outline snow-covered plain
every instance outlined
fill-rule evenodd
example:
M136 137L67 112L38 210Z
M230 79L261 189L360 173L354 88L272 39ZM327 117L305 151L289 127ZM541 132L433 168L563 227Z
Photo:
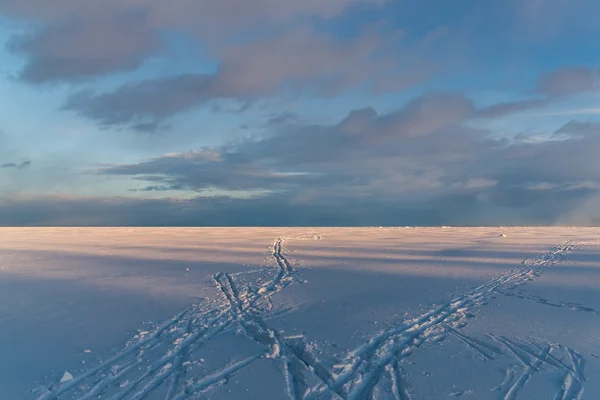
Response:
M0 400L53 399L414 399L600 399L600 228L19 228L4 228L0 230Z

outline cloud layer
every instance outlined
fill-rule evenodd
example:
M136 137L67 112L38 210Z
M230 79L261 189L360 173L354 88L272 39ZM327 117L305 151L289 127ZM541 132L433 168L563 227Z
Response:
M9 34L2 60L9 60L11 78L1 82L6 104L20 100L22 105L0 114L1 122L10 126L10 134L0 134L0 157L9 160L36 160L0 164L0 184L5 195L0 198L0 220L4 224L200 225L507 224L597 223L600 185L600 120L593 115L600 85L600 70L594 58L600 3L590 0L518 0L456 3L443 0L408 2L389 0L152 0L87 2L67 0L49 2L0 0L0 17L17 27ZM568 109L586 111L572 121Z
M448 93L430 93L414 100L401 109L381 115L371 108L352 111L335 125L311 125L295 122L270 125L270 136L215 148L157 157L139 163L108 166L98 170L97 174L127 176L147 183L141 190L194 191L206 195L221 191L251 190L262 193L247 204L275 204L286 207L322 207L333 213L332 218L341 223L347 211L331 209L337 203L342 209L348 204L365 204L368 209L362 212L373 217L377 214L371 207L390 207L394 202L412 210L418 202L425 220L442 224L463 219L467 223L501 223L509 216L528 214L538 223L553 223L560 220L573 206L595 196L600 185L600 135L600 124L569 122L551 135L535 139L530 135L518 135L511 139L494 139L489 131L467 127L468 118L477 112L466 98ZM400 212L395 222L406 216ZM589 215L589 221L594 221L597 215Z

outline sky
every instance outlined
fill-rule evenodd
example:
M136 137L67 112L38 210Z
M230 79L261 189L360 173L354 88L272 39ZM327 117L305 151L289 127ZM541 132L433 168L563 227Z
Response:
M600 223L600 45L599 2L595 0L302 0L106 0L101 2L20 0L0 0L0 226L98 225L171 226L504 225L592 225Z

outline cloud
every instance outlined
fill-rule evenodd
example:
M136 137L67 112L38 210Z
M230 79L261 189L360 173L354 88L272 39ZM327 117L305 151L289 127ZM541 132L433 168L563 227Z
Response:
M361 4L381 5L383 0L334 0L326 2L310 0L301 2L264 0L224 0L216 4L205 1L178 0L172 1L160 0L156 1L146 0L125 3L112 0L104 2L102 6L82 4L75 0L60 0L49 6L30 0L15 2L3 0L0 4L0 14L26 21L35 21L35 26L43 26L28 34L14 37L8 46L11 50L26 57L26 65L19 75L22 80L35 84L53 82L70 82L120 71L130 71L139 67L142 62L162 50L161 35L166 31L176 31L194 38L204 47L214 49L252 30L269 26L280 27L295 20L308 17L333 18L352 5Z
M503 102L479 109L474 116L476 118L498 118L535 108L540 108L545 106L549 103L549 99L531 99L507 102Z
M437 113L444 115L462 115L466 112L443 112L443 102L436 96L435 107L420 107L410 104L389 113L378 113L372 107L351 111L336 123L316 125L303 123L300 119L282 118L265 126L259 136L216 147L167 154L133 163L100 166L93 173L105 178L131 179L132 198L76 198L9 196L0 201L0 219L5 224L196 225L359 225L550 224L563 221L597 221L597 213L591 205L580 212L574 211L597 198L600 179L600 134L600 125L572 121L549 135L568 132L562 140L494 140L488 131L469 128L453 117L418 130L427 134L414 135L402 130L407 121L426 121ZM180 192L181 198L198 197L188 200L163 199L139 200L141 190L173 196ZM381 133L380 126L394 120L397 128ZM454 110L455 97L447 96L448 110ZM426 104L425 96L414 104Z
M366 35L348 43L338 44L303 29L262 47L260 43L229 49L218 71L213 74L187 74L126 84L112 92L98 93L87 91L72 94L62 108L75 111L106 127L126 125L137 131L155 131L171 117L204 104L211 103L224 99L241 101L242 105L238 112L248 110L252 100L276 95L287 90L316 90L322 94L332 95L370 81L375 85L378 79L385 82L390 65L390 60L368 62L369 57L377 52L380 46L386 46L379 34ZM457 93L433 92L418 97L409 104L414 110L402 111L379 118L369 109L359 110L342 123L348 132L356 129L355 124L376 122L380 131L385 132L391 127L395 130L400 124L405 134L418 136L449 122L457 122L466 119L492 119L547 106L556 98L598 89L598 75L591 68L559 68L538 78L537 98L503 102L477 109L471 100ZM427 112L427 119L422 121L420 115ZM305 63L302 59L310 59L315 62ZM264 54L253 58L252 54ZM285 54L291 51L294 57ZM361 66L356 69L347 66Z
M448 126L463 120L473 112L474 107L471 101L464 96L452 93L428 93L410 102L403 110L380 117L379 123L383 131L394 132L411 137L426 136L443 127Z
M340 40L307 28L299 28L277 36L224 48L219 51L220 64L217 72L210 74L188 74L150 79L126 84L111 92L99 93L87 91L75 93L67 101L63 109L72 110L99 122L102 126L121 125L132 125L143 128L147 124L151 128L165 119L195 107L220 100L238 100L249 106L250 100L278 95L284 92L302 93L309 90L320 96L331 96L367 82L375 83L379 80L387 80L398 64L389 56L376 55L394 40L394 36L386 32L371 31L355 38Z
M560 186L559 185L546 182L542 182L534 184L533 184L526 187L527 190L552 190L556 189Z
M471 108L457 107L460 103L455 96L433 94L422 97L395 112L379 115L372 109L351 111L346 118L334 125L303 125L299 123L271 125L266 126L274 132L261 139L252 139L214 149L209 160L206 155L208 150L164 156L129 165L110 166L97 171L102 174L131 176L160 184L164 187L203 190L214 188L229 190L247 189L300 191L318 188L323 191L345 190L343 181L363 185L364 190L409 191L413 185L436 187L438 170L420 167L417 159L422 161L431 158L438 160L470 153L480 146L492 146L493 142L485 143L485 136L461 127L458 131L461 137L454 137L450 127ZM354 164L347 162L353 159L362 161Z
M583 190L600 190L600 183L593 181L579 181L575 182L564 182L560 184L556 183L543 182L539 183L533 184L527 187L528 190L560 191Z
M32 30L9 40L9 49L24 57L25 65L18 75L24 81L35 84L63 82L79 83L87 79L138 69L150 58L169 53L168 36L173 33L186 40L187 49L218 65L216 73L201 73L199 68L189 68L190 72L131 81L116 89L79 91L71 96L62 107L94 120L104 127L126 126L136 132L152 132L166 129L170 117L207 104L218 110L220 100L238 100L243 105L236 111L244 111L257 99L292 94L308 94L312 96L334 96L355 88L369 88L374 93L398 91L422 82L443 68L450 68L464 56L459 50L476 44L462 42L473 25L469 23L459 30L451 24L430 26L432 22L417 20L425 25L417 29L410 21L425 8L441 7L440 0L431 0L420 6L399 6L387 0L278 1L270 0L222 0L218 5L207 1L173 0L143 0L125 3L109 0L101 7L72 0L59 0L50 6L37 4L34 0L12 1L0 0L0 14L30 23ZM597 70L573 67L544 75L536 87L541 98L497 104L477 111L477 118L496 118L533 108L544 107L552 98L584 91L594 86ZM522 2L512 1L497 7L475 7L480 19L496 24L495 15L503 11L509 23L535 20L541 1L530 0ZM543 2L543 8L558 27L571 23L567 3ZM384 23L386 11L405 11L407 21L399 20L410 30ZM351 16L359 11L374 11L380 22L364 25Z
M569 137L580 137L585 136L585 137L598 134L599 128L598 123L593 123L588 121L584 122L573 120L568 122L558 129L556 133L560 135L565 135Z
M473 196L458 196L442 199L432 199L419 202L400 200L365 201L361 199L346 202L342 208L337 202L323 201L314 204L298 203L283 194L275 194L270 196L240 199L217 197L202 197L186 201L167 199L143 200L132 198L68 198L53 196L40 198L22 197L12 200L0 200L0 225L5 226L200 226L294 226L421 225L469 225L510 223L519 224L519 218L527 212L513 212L513 217L507 218L507 213L483 215L481 206ZM539 215L534 219L530 217L529 221L541 223L545 220Z
M301 194L305 200L313 195L328 196L338 194L369 196L369 192L408 193L414 189L436 190L440 185L443 173L437 162L442 162L447 158L468 157L480 147L494 146L494 141L486 141L486 134L460 126L459 122L474 109L471 102L462 96L448 93L428 93L410 102L402 108L386 114L379 114L372 108L351 111L340 122L330 125L306 125L287 115L268 122L261 138L252 138L215 148L162 156L132 164L106 166L98 170L97 175L126 176L148 183L146 190L188 190L202 192L217 190L256 190L266 192L284 192ZM433 160L431 166L422 165L429 160ZM354 164L348 160L361 160Z
M378 225L403 221L410 223L435 224L439 218L435 215L427 215L425 210L420 210L408 204L406 209L398 208L398 203L380 202L377 207L369 207L364 201L358 200L348 203L341 209L338 204L322 202L317 206L304 204L296 204L283 194L275 194L267 197L256 197L248 199L238 199L218 197L204 197L184 201L168 199L144 200L129 198L66 198L58 196L50 196L42 198L21 197L13 200L0 200L0 225L17 226L58 226L81 225L104 226L282 226L349 226L361 224Z
M600 70L586 67L563 67L544 75L540 77L537 88L538 92L549 97L554 97L580 93L600 89Z
M474 106L469 99L459 94L439 92L431 92L418 97L409 102L405 107L393 112L381 116L372 108L366 108L352 111L336 126L340 131L349 133L362 134L367 131L371 132L371 136L404 136L413 137L426 136L443 127L462 121L473 112Z
M139 163L105 167L96 172L101 175L113 175L130 176L142 181L157 183L141 189L147 191L181 190L206 191L211 189L232 190L251 190L274 187L280 189L287 187L294 183L298 184L306 182L309 178L301 174L292 174L280 171L273 171L259 163L253 163L238 154L223 154L211 150L206 149L177 154L169 154L143 161Z
M207 101L211 99L211 93L214 89L214 76L204 74L188 74L175 77L171 77L126 84L114 92L97 94L88 91L76 93L69 98L63 107L67 110L74 110L88 117L97 121L104 126L125 124L129 123L137 127L153 129L165 118Z
M34 84L63 81L75 81L107 74L112 72L132 70L140 66L147 57L158 52L162 46L158 32L149 27L146 22L147 17L143 10L127 10L119 13L106 13L81 16L60 21L28 34L14 37L9 41L8 48L13 52L25 56L27 62L19 75L20 79Z
M199 197L191 200L159 199L142 199L122 197L88 197L84 198L53 196L36 197L22 196L11 199L0 199L0 225L5 226L242 226L394 226L417 225L421 226L444 225L532 225L562 223L598 224L600 220L598 212L598 197L590 199L572 196L569 192L559 192L554 196L532 191L528 197L519 192L499 193L483 196L478 191L415 199L405 198L356 198L346 199L341 206L340 199L318 198L309 203L299 202L285 192L242 199L227 197Z
M554 100L563 96L574 95L597 90L600 90L600 69L584 67L563 67L540 75L536 87L537 98L498 103L478 110L473 117L478 118L497 118L534 109L546 107ZM577 113L577 110L563 113L568 114ZM595 111L592 109L581 111L585 112Z
M13 163L8 163L0 165L0 168L4 169L5 168L25 169L31 165L31 161L24 161L19 164Z
M490 188L495 186L499 183L497 182L499 181L485 178L470 178L464 185L463 187L467 189L481 189Z
M367 210L381 206L390 213L390 221L412 220L405 212L392 212L392 204L414 210L418 208L423 221L439 223L553 223L595 194L600 186L600 161L597 156L600 151L600 125L573 121L537 140L494 140L487 131L466 127L461 121L475 112L470 102L450 94L427 94L392 112L380 114L372 108L353 110L338 122L330 125L312 125L284 118L276 124L267 124L261 136L214 148L162 156L132 164L106 166L98 170L96 174L134 178L148 191L177 190L207 194L231 191L244 191L262 194L245 203L239 198L233 202L244 209L244 203L251 209L260 205L276 205L278 209L309 214L310 207L330 210L339 224L350 210L357 212L360 203L363 207L364 224L375 222L381 215ZM285 215L280 215L277 223L285 224ZM339 211L328 208L332 204L339 204ZM554 140L551 136L562 136L561 140ZM306 218L311 222L316 213ZM432 214L425 218L425 210Z
M600 225L600 193L587 197L585 201L572 208L558 218L557 223L564 225L591 226L596 226Z
M594 0L578 0L574 2L570 0L513 0L508 3L512 6L515 17L515 23L517 31L520 35L520 39L535 42L547 42L566 32L579 30L583 28L586 33L593 27L593 17L599 10L598 3Z
M498 103L478 110L474 116L476 118L497 118L533 109L546 107L554 100L563 96L574 95L597 90L600 90L600 69L596 69L587 67L571 67L558 68L550 72L541 74L538 78L536 88L537 98ZM564 112L567 115L577 113L577 110ZM582 112L595 110L589 109Z
M499 151L484 155L487 161L476 166L481 173L493 173L494 178L502 182L510 182L521 187L530 187L537 184L549 185L553 188L563 188L577 182L594 181L599 181L600 159L596 156L600 150L600 124L595 124L572 121L557 130L545 140L527 141L517 140L511 145ZM588 187L573 196L587 195L593 190ZM560 135L560 140L553 138Z

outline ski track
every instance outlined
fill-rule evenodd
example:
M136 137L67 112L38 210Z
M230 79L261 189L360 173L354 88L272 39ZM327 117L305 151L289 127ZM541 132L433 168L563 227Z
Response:
M561 308L567 308L575 311L579 311L588 313L592 313L600 316L600 313L593 308L587 307L578 303L557 301L549 300L536 295L528 294L522 290L516 289L504 291L499 293L505 296L518 298L522 299L531 300L544 305Z
M400 363L426 342L434 342L450 335L484 359L492 361L501 356L518 360L522 370L506 368L504 381L490 390L503 392L503 400L514 400L533 375L546 365L563 371L563 378L554 400L578 400L583 394L585 358L574 350L558 344L526 344L489 334L489 338L501 346L468 335L459 331L476 310L484 306L491 297L499 294L532 300L546 305L599 314L594 310L575 303L549 301L526 293L518 288L542 275L547 268L563 260L565 255L585 243L564 243L533 259L525 259L520 267L497 277L419 316L372 336L366 343L351 351L331 369L322 363L303 336L288 337L268 324L268 320L294 310L298 305L272 314L272 297L295 282L295 269L282 252L283 239L275 240L271 249L276 268L273 276L258 286L247 284L240 285L235 279L242 274L217 273L212 278L221 296L204 304L190 307L150 332L141 332L132 339L121 352L66 382L37 390L39 400L80 399L109 398L113 400L144 400L165 385L167 400L180 400L194 398L202 392L216 389L231 376L261 358L279 363L288 396L293 400L328 398L340 398L346 400L363 400L375 397L386 371L391 384L390 391L396 400L411 400L410 385ZM186 378L202 345L224 332L231 332L237 325L245 337L263 347L262 351L243 360L233 361L216 371L206 372L199 378ZM307 376L318 382L316 386L308 387ZM153 359L145 354L158 351L161 355ZM252 273L270 270L266 268L247 272ZM555 355L560 350L562 357Z
M481 355L484 359L489 360L494 360L496 355L503 355L500 349L497 348L484 342L461 333L457 330L449 326L446 326L447 331L454 336L470 348Z
M505 400L512 400L516 399L518 393L522 389L533 374L539 370L546 360L551 350L550 345L540 352L538 356L535 357L535 360L530 363L522 374L512 386L508 390L503 398Z
M542 275L547 268L563 260L565 255L584 243L577 244L566 242L537 257L523 261L521 267L491 280L461 296L457 297L433 310L372 337L367 343L350 352L346 360L345 366L336 375L335 381L326 388L321 387L308 398L315 399L323 396L328 389L343 399L359 400L367 397L372 390L379 382L388 365L396 360L401 360L407 357L423 343L446 333L451 327L453 332L466 325L467 316L485 304L493 296L525 284ZM476 350L481 354L481 346L475 345ZM474 341L470 341L469 347L473 348Z
M392 393L394 396L395 400L411 400L411 396L407 390L408 384L404 376L404 373L397 360L395 360L392 364L387 366L386 370L387 369L390 376L390 380L392 385Z

